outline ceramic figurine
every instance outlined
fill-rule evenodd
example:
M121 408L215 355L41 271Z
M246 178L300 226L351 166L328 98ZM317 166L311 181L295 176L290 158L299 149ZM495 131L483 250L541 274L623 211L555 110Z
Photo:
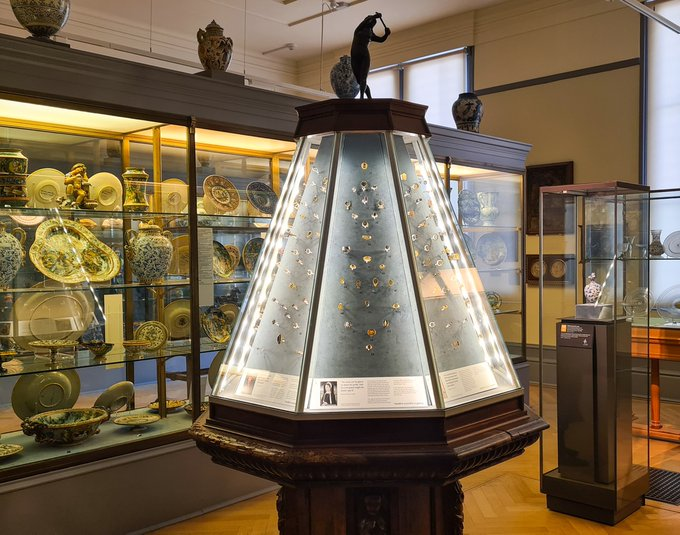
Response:
M127 241L125 248L127 258L130 263L133 273L144 283L152 283L163 279L168 272L172 260L173 248L171 240L172 235L169 231L162 232L158 225L140 223L138 232L130 228L126 233Z
M452 104L452 113L457 129L474 132L479 132L479 128L484 111L483 105L480 99L472 92L460 93L458 99Z
M339 62L334 65L330 73L330 80L333 90L338 98L343 98L354 99L359 92L360 88L352 70L351 61L351 57L347 55L340 56Z
M23 154L21 149L6 148L0 148L0 175L26 175L28 172L28 158Z
M125 198L123 206L123 211L132 211L145 212L150 208L146 196L146 182L149 176L143 168L133 167L127 167L125 172L122 175L125 186Z
M35 38L48 39L59 31L65 24L68 19L70 10L70 0L10 0L10 4L15 16L21 25L27 29Z
M205 70L218 71L225 71L228 67L231 60L233 45L233 40L229 37L223 36L223 28L213 20L205 29L199 29L197 33L198 51L200 61Z
M10 233L6 232L4 223L0 222L0 287L5 288L11 283L24 261L25 257L25 251L23 246L26 238L26 234L23 229L16 227Z
M596 276L595 273L591 273L591 274L588 278L589 282L584 289L584 296L587 304L593 304L597 303L601 293L602 289L601 285L595 281Z
M61 204L62 207L75 208L89 208L93 207L93 202L89 198L90 185L86 167L83 163L75 163L72 167L70 172L65 175L64 184L66 187L66 195ZM97 203L95 200L94 207Z
M351 64L354 75L360 89L360 98L364 99L364 93L370 100L371 96L370 88L367 85L367 78L370 67L370 56L368 48L370 42L384 42L391 33L391 30L385 26L381 13L377 12L373 15L368 16L355 28L351 51ZM384 30L383 36L376 35L373 30L378 20L382 23Z

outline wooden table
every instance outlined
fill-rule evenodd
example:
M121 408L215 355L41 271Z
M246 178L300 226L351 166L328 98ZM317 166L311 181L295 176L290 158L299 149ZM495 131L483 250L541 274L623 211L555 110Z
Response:
M680 442L680 428L661 423L660 396L660 360L680 361L680 328L674 327L666 327L659 325L653 325L649 327L632 326L632 352L634 357L647 358L647 330L649 334L650 382L650 412L649 437L674 442Z

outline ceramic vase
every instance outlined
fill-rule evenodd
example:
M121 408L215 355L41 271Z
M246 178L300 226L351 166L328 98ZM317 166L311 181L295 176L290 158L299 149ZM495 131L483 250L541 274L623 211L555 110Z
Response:
M70 0L10 0L11 7L18 22L30 32L33 37L45 39L49 38L54 35L63 28L68 19L70 10Z
M138 231L129 228L126 233L127 243L125 250L127 259L130 263L131 269L141 282L146 284L163 280L168 272L173 254L172 235L169 231L162 232L159 226L141 223Z
M458 99L453 103L452 110L453 116L457 129L474 132L479 132L480 123L483 116L484 109L481 100L473 93L468 92L460 94Z
M584 289L584 295L586 303L593 304L597 302L600 296L602 288L600 284L595 281L596 276L595 273L591 273L591 274L588 278L589 282Z
M480 219L483 225L491 225L497 218L500 210L497 205L498 203L498 192L479 192L477 195L480 205Z
M661 229L654 229L650 231L651 233L651 241L649 245L648 251L650 256L654 257L658 257L662 256L665 252L664 246L661 241Z
M338 62L332 68L330 72L330 82L334 92L338 98L342 98L353 99L359 94L360 88L352 70L351 63L351 57L348 55L343 55Z
M469 225L475 225L480 222L481 212L481 206L477 195L473 192L469 190L463 190L459 192L458 203L459 214L464 224Z
M201 63L205 70L218 71L225 71L228 67L231 60L233 45L233 40L229 37L225 37L223 33L223 28L213 20L205 29L199 29L197 33L198 49L198 53Z
M146 196L146 183L149 177L143 168L132 167L128 167L122 175L125 186L125 199L123 207L123 211L134 211L143 212L149 210L149 205Z
M5 148L0 148L0 206L9 206L22 207L26 205L28 201L26 186L26 179L28 171L28 158L24 156L21 149Z
M13 229L11 233L6 232L5 228L5 224L0 222L0 287L5 288L11 283L24 261L25 257L25 251L23 246L26 238L26 233L22 229L17 227Z

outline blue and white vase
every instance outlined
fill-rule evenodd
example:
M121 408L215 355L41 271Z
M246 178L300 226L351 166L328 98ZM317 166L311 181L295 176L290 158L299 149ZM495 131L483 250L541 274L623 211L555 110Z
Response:
M338 98L354 99L360 91L359 85L353 73L351 65L351 57L347 55L343 55L338 62L332 68L330 72L330 80L333 90Z
M11 233L6 232L5 228L5 224L0 222L0 288L7 288L24 262L25 256L25 251L23 246L25 242L26 234L21 228L14 228Z
M163 280L168 273L173 253L173 246L171 240L172 235L169 231L161 232L161 228L155 225L141 223L138 232L130 228L126 233L127 243L125 250L127 259L130 263L132 271L142 283L148 284Z
M481 214L481 206L477 195L470 190L463 190L459 192L458 201L458 208L460 217L465 225L475 225L480 222Z
M480 99L472 92L466 92L460 94L458 99L453 103L452 112L456 127L460 130L475 132L479 132L479 128L484 111L483 105Z

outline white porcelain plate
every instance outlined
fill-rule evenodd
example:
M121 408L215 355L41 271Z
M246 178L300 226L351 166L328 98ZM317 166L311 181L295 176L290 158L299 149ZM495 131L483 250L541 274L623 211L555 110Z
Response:
M665 254L669 257L680 258L680 231L676 231L669 234L664 241L663 246L664 246Z
M188 201L188 185L180 179L175 178L171 178L162 181L161 186L161 203L163 213L181 213L187 207Z
M64 173L56 169L50 168L43 168L35 171L26 178L27 194L29 199L28 206L38 208L56 208L59 204L58 198L65 196L66 189L64 182Z
M14 412L19 418L24 419L36 414L52 410L71 408L75 404L80 392L80 378L75 370L62 370L21 376L17 381L12 392L11 401Z
M107 172L101 172L95 174L89 178L90 186L90 198L96 200L97 204L94 210L120 210L122 204L123 190L121 182L115 175Z

